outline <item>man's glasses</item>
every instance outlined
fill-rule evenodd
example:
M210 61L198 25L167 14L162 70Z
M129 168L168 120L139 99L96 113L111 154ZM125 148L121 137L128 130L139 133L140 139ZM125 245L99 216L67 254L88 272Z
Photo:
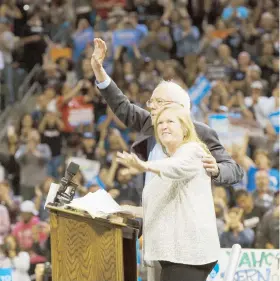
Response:
M153 105L159 107L160 107L173 103L181 105L183 108L183 105L175 101L171 101L158 98L154 99L150 99L146 102L146 106L150 109L151 109Z

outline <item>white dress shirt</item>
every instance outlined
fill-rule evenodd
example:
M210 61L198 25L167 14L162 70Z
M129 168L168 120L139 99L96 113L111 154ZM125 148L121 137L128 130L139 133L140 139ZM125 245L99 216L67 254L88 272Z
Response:
M111 78L107 75L106 74L106 79L102 82L100 82L96 81L96 84L99 89L104 89L108 87L111 82Z
M144 258L147 263L151 261L168 261L176 263L195 265L200 265L210 263L218 260L220 247L211 187L211 179L207 174L205 170L201 159L206 153L198 143L191 142L181 146L173 156L165 159L148 162L150 168L155 168L160 170L160 176L156 175L145 185L143 192L143 202L144 226L143 230L144 244Z

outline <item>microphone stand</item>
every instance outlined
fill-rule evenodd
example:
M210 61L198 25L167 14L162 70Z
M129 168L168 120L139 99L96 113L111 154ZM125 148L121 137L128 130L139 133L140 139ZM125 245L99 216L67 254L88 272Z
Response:
M80 166L73 162L71 162L66 170L65 176L61 179L60 183L59 188L54 199L53 204L56 206L62 206L65 204L69 204L73 199L75 194L76 188L79 186L71 180L78 173L79 167Z
M64 176L61 180L60 186L58 191L54 200L54 204L57 206L63 206L64 204L68 204L73 200L75 193L76 189L78 186L79 185L75 183L72 181L68 181ZM69 192L66 191L70 188Z

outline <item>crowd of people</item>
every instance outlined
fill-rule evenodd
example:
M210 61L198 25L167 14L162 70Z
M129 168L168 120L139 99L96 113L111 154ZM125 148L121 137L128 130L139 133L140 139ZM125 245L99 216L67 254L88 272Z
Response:
M193 119L213 126L231 157L244 169L245 175L242 181L232 186L217 186L213 183L212 188L221 246L227 248L238 242L243 248L279 249L279 52L278 1L270 0L257 1L251 0L176 0L141 0L127 1L124 6L122 1L72 1L2 1L0 7L0 48L4 63L3 76L9 87L11 103L16 95L10 81L13 72L29 71L37 64L42 66L33 79L40 84L42 91L38 93L35 108L20 117L19 124L9 125L5 140L8 150L0 155L0 267L15 267L14 280L29 280L34 273L36 264L50 261L49 215L44 206L51 182L59 182L69 162L74 157L92 170L81 169L75 180L79 186L76 193L77 197L104 188L119 204L140 205L144 181L142 176L134 176L130 170L116 162L116 152L129 151L138 134L130 130L114 115L99 92L91 66L90 59L94 48L93 39L99 37L106 42L108 50L104 64L106 71L123 91L132 103L144 108L153 90L161 80L173 80L190 93L201 77L207 79L211 89L196 103L192 105ZM211 123L212 117L229 116L230 134L224 135L219 126ZM62 54L57 58L53 52Z

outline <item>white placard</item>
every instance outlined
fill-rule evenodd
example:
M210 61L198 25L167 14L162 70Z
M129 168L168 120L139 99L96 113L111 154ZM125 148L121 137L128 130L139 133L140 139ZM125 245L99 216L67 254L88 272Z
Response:
M279 249L275 250L249 249L242 249L237 268L232 281L279 281L279 265L280 251ZM222 249L220 252L220 257L218 263L207 279L207 281L224 281L225 272L229 263L229 257L232 249Z
M67 160L67 166L71 163L69 162L73 162L79 165L81 167L79 168L85 179L88 183L89 182L93 180L98 174L100 170L100 163L99 161L89 160L84 158L78 157L72 157Z
M0 50L0 70L3 70L5 65L4 64L4 59L3 54Z

